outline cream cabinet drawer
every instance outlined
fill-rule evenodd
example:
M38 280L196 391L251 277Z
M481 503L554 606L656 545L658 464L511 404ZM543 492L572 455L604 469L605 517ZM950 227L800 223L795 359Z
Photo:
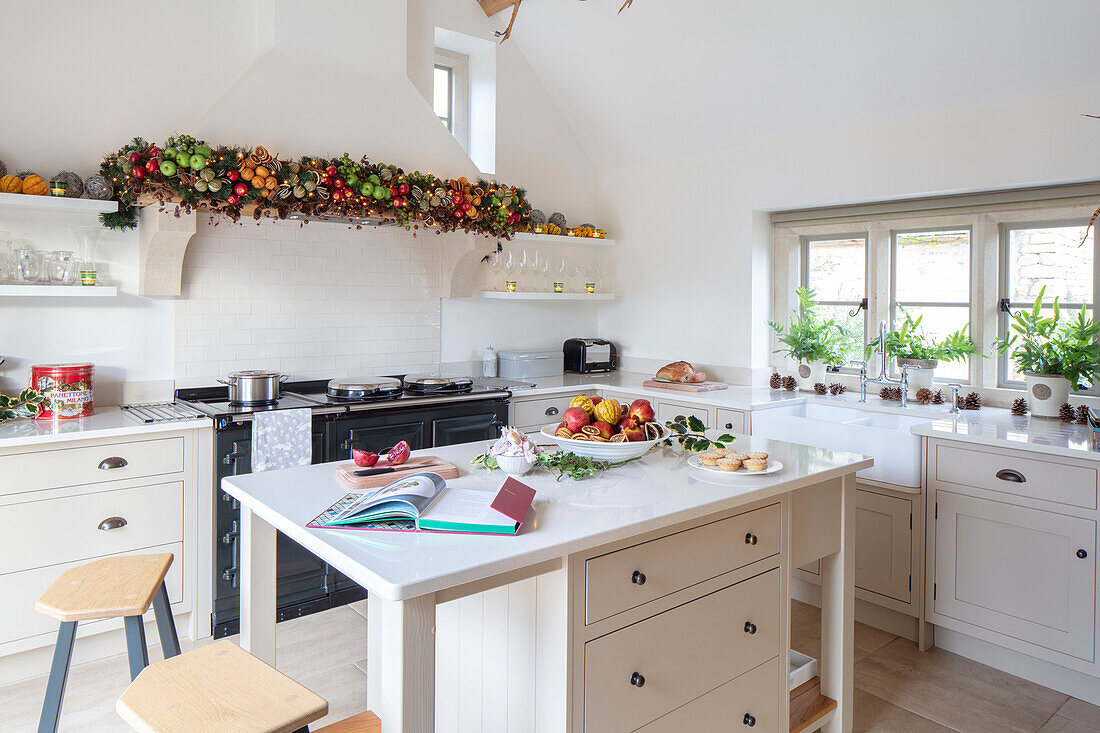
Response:
M183 482L177 482L98 492L55 499L12 504L0 508L0 574L79 559L129 552L152 546L183 541ZM126 525L111 529L120 519Z
M714 423L710 409L704 405L674 402L662 400L657 402L655 410L657 418L660 422L674 421L677 417L695 415L709 428L714 427Z
M5 478L0 484L0 493L11 494L37 490L178 473L184 468L184 437L176 437L61 449L54 449L0 456L0 475Z
M781 505L775 504L590 559L586 563L586 623L592 623L780 552Z
M780 727L782 683L779 673L779 660L775 658L763 664L639 729L645 733L681 733L685 731L730 731L745 730L754 733L778 733L787 730L787 726Z
M723 432L731 432L741 434L747 433L746 427L747 423L746 418L746 413L742 411L726 408L717 408L717 419L716 423L713 427Z
M0 626L0 644L43 634L51 635L48 639L51 644L59 623L54 619L34 611L34 602L64 570L84 564L88 560L83 560L0 575L0 618L3 622ZM143 554L171 552L175 557L165 579L169 600L174 605L188 600L183 597L183 546L181 542L169 545L144 549ZM81 622L80 627L103 624L103 620Z
M631 731L672 711L779 654L780 572L776 569L586 643L584 653L584 719L586 732Z
M512 402L512 424L519 426L544 426L548 424L561 422L563 414L568 407L570 401L574 395L567 396L519 401Z
M935 443L934 484L929 488L938 488L944 485L963 485L1091 509L1097 507L1097 469L1067 462L1026 457L1017 452Z

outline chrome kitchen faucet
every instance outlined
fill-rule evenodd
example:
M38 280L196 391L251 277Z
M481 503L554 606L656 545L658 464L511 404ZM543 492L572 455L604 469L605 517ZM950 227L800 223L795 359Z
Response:
M888 377L886 370L886 340L887 326L885 321L879 321L878 349L881 359L879 374L874 378L868 378L866 361L853 360L849 363L860 368L860 403L867 403L867 384L877 384L889 386L899 385L901 391L900 404L902 408L907 407L908 373L910 369L919 368L908 364L901 366L901 375L900 380L893 380Z

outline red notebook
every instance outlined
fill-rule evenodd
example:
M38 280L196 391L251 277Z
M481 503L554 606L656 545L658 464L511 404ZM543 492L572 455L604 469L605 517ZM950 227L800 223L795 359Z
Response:
M349 493L308 523L308 527L330 529L354 529L392 531L425 531L484 534L517 534L522 527L533 502L536 491L510 476L495 495L488 492L447 486L445 480L437 474L426 472L405 477L373 491Z

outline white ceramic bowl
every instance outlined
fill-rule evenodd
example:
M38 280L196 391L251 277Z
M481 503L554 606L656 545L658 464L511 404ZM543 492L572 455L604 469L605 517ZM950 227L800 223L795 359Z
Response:
M661 431L660 437L652 440L634 442L608 443L579 440L557 437L554 433L559 423L553 423L542 428L540 433L543 437L553 441L563 450L572 452L576 455L611 461L624 460L642 455L648 451L652 446L668 437L670 432L665 426L659 423L654 423Z
M516 456L496 455L495 458L500 469L510 476L521 476L526 474L535 466L535 460L522 456Z

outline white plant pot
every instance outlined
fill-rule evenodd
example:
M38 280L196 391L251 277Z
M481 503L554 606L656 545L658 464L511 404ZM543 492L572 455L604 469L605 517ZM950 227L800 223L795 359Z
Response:
M1070 383L1066 378L1060 375L1053 375L1025 373L1025 382L1027 394L1027 398L1032 416L1046 418L1059 418L1059 407L1068 401L1070 389Z
M899 369L904 365L915 367L908 372L908 399L916 399L916 392L923 388L932 389L935 370L938 365L938 360L905 359L898 357L897 362Z
M822 361L815 362L805 362L799 363L796 372L796 378L800 389L805 390L813 390L815 384L820 383L825 383L826 363Z

